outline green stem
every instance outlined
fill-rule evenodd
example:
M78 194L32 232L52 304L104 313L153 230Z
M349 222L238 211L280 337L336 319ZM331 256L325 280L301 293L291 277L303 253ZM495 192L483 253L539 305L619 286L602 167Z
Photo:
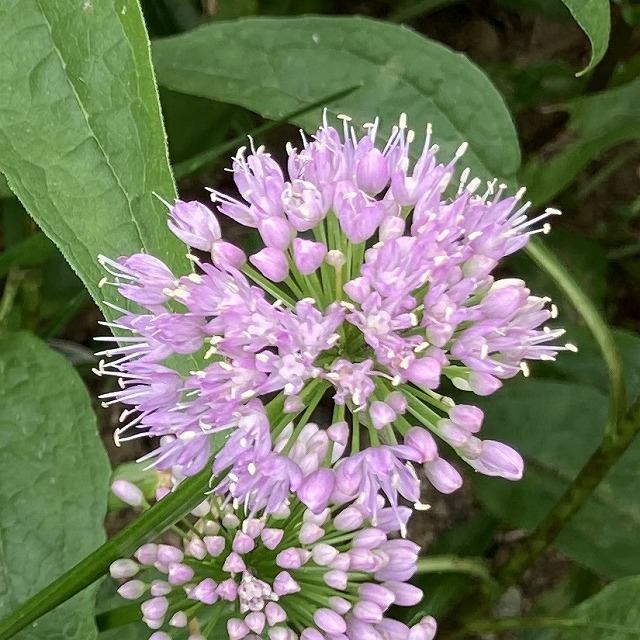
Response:
M286 293L279 287L271 281L266 278L255 269L247 263L240 270L250 279L261 286L264 290L273 296L276 300L280 300L290 307L294 308L295 304L293 298Z
M185 480L176 490L157 503L131 524L53 582L23 603L0 622L0 640L9 640L17 633L103 576L112 562L119 558L131 555L140 545L151 540L186 515L202 501L204 493L210 488L211 470L207 467L202 472Z
M585 503L612 467L631 444L640 430L640 398L638 398L615 429L608 429L608 433L616 433L616 437L606 436L581 470L573 482L543 520L524 543L498 572L496 577L503 590L515 583L545 550L551 545L567 524Z
M23 272L17 269L11 269L7 277L3 293L0 299L0 331L2 332L6 329L5 325L8 317L13 307L23 276Z
M472 575L479 578L494 590L498 585L492 576L485 561L480 558L464 558L456 556L441 555L439 556L422 557L418 561L417 573L462 573Z

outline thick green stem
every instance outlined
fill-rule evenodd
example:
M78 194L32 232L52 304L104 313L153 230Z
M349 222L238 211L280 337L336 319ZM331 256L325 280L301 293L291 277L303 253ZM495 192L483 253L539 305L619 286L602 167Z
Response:
M441 555L423 557L418 560L417 573L461 573L475 576L479 578L491 588L494 589L497 585L488 568L486 561L481 558L465 558L457 556Z
M210 488L211 470L207 467L197 475L187 479L173 492L156 504L135 521L52 583L23 603L0 622L0 640L8 640L42 616L72 597L103 576L108 570L111 563L119 558L130 556L142 544L151 540L185 516L202 501L204 493Z
M632 443L640 429L640 397L635 402L625 417L615 429L608 429L609 433L615 433L616 437L605 437L602 442L586 463L576 478L553 508L548 513L531 535L498 572L496 577L503 590L515 583L536 560L555 540L567 524L585 503L612 467Z

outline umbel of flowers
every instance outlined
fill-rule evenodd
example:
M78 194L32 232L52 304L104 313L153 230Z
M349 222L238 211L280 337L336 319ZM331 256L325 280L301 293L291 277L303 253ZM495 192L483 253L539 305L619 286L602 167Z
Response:
M192 272L177 275L156 257L144 254L99 260L110 275L102 281L139 306L138 312L117 308L122 317L110 325L118 335L104 352L97 373L117 376L120 388L103 396L104 404L125 403L115 441L157 436L159 445L147 458L179 479L210 466L224 504L242 505L242 520L257 531L257 522L288 509L301 527L304 511L329 523L354 504L374 531L393 514L400 535L406 536L406 515L402 500L421 508L418 465L435 488L447 494L462 485L460 472L440 455L439 440L477 472L517 480L524 468L520 455L506 444L480 438L483 412L473 405L473 394L488 395L500 388L504 380L528 371L527 360L552 360L560 350L575 348L555 344L564 332L544 324L557 313L548 298L534 297L521 279L497 279L491 274L501 258L522 248L532 234L549 230L545 220L555 209L528 220L522 194L505 196L505 186L490 182L484 187L464 169L456 189L450 186L465 144L446 165L437 161L430 128L416 162L411 161L413 134L402 115L385 145L376 145L378 121L357 132L345 116L342 136L326 123L299 150L289 146L286 172L261 148L239 149L231 168L240 199L211 191L216 212L257 231L265 246L251 255L222 239L217 216L199 201L169 203L171 230L191 248ZM287 618L293 625L271 639L295 637L308 627L304 640L354 638L359 618L348 627L315 628L293 607ZM461 405L438 392L444 378L468 394L469 402ZM330 418L320 427L312 420L331 400ZM400 638L383 626L363 638ZM344 561L334 570L347 572L348 582L361 570ZM275 574L261 578L275 594ZM239 617L235 637L251 625ZM235 539L229 532L224 549L232 549ZM315 598L311 585L304 597Z
M111 576L122 581L119 592L124 598L140 601L143 620L152 629L151 640L170 640L170 633L186 629L189 640L223 637L220 630L225 628L230 640L269 640L342 640L349 638L404 640L431 640L435 632L435 620L426 616L411 628L385 615L391 605L408 606L417 604L423 596L421 590L407 583L416 570L418 545L405 539L389 537L399 530L398 515L379 498L378 524L373 528L366 509L356 502L340 506L332 505L315 514L293 497L289 506L267 517L248 517L241 506L234 507L218 498L211 498L196 508L197 522L189 524L181 545L145 544L135 553L135 560L121 559L111 565ZM403 507L399 513L402 522L406 523L410 510ZM154 571L155 579L148 578L149 570Z

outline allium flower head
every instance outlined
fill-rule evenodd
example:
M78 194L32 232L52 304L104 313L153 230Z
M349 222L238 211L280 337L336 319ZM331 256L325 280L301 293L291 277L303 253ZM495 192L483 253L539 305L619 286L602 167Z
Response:
M412 628L385 616L391 605L412 606L422 599L422 591L407 582L416 571L418 546L411 542L390 537L398 528L395 517L380 498L380 519L377 527L372 526L366 511L358 504L323 509L318 515L293 499L288 507L269 517L249 518L242 510L213 497L198 509L199 520L190 525L181 545L145 544L135 554L136 561L124 558L111 565L111 575L122 582L118 592L125 598L140 601L143 620L153 631L150 640L166 640L172 631L187 628L190 640L221 638L219 628L225 625L229 640L256 640L267 637L271 640L321 640L375 638L431 640L435 631L434 619L427 617ZM157 577L151 581L145 574L146 569L154 569Z
M443 493L455 490L462 482L459 472L438 453L437 439L445 442L476 471L514 480L522 475L522 458L507 445L479 438L483 415L473 404L473 396L495 393L506 379L528 372L527 360L553 360L558 351L574 347L554 344L564 331L544 326L557 312L548 299L532 295L523 280L496 278L492 273L500 259L522 248L532 234L549 230L545 219L557 212L550 209L530 220L525 216L530 203L521 203L523 191L507 197L504 184L488 183L485 188L464 169L456 190L451 187L464 144L449 162L439 163L428 127L424 146L413 163L413 136L403 115L385 144L377 144L377 120L361 135L344 120L343 136L326 123L298 149L289 146L286 171L262 148L239 149L231 167L240 200L212 190L214 213L198 201L169 204L171 231L207 257L190 255L195 271L176 275L155 257L142 254L116 259L100 258L122 296L140 305L140 312L123 311L119 321L107 324L125 335L100 354L112 360L100 364L98 373L118 376L121 389L103 396L105 403L125 403L116 441L159 435L160 447L149 456L158 467L181 475L199 472L222 443L212 468L217 476L230 467L218 489L246 507L249 519L281 510L290 491L317 514L329 504L357 502L375 528L384 509L391 508L402 529L402 498L421 506L416 466L421 464L430 483ZM258 230L265 246L249 256L222 239L216 213ZM466 393L465 404L458 404L438 391L445 379ZM332 398L332 418L319 429L312 421L317 407Z

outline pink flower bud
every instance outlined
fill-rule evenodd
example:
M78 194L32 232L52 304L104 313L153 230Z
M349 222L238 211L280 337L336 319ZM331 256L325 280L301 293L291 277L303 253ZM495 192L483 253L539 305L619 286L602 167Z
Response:
M385 156L371 143L371 147L362 154L357 161L355 175L358 187L367 193L373 195L377 194L384 189L390 178L389 162ZM365 138L359 145L366 144L369 139Z
M314 621L317 627L329 634L343 634L346 630L346 624L344 620L340 615L328 608L321 608L316 610L313 616Z
M203 500L197 507L193 509L190 513L196 517L201 518L207 515L210 511L210 504L207 500Z
M275 626L280 622L284 622L287 618L286 612L284 610L280 605L274 602L268 602L265 608L266 619L269 626Z
M435 389L439 386L442 366L434 357L426 356L415 360L411 363L407 369L405 374L408 380L418 385L422 385L430 389Z
M177 199L175 204L170 210L171 218L168 222L169 229L186 244L190 247L204 251L211 251L213 244L221 238L221 230L215 215L202 203L195 201L185 202Z
M141 610L144 617L153 620L158 620L163 618L168 608L168 600L164 597L155 597L141 604Z
M152 543L148 543L141 546L134 554L134 555L139 562L144 565L151 566L157 559L158 545Z
M298 569L304 565L311 558L311 552L301 549L290 548L280 552L276 557L275 561L278 566L285 569Z
M313 512L317 514L322 512L328 505L332 493L335 485L335 474L332 469L320 468L307 475L296 492L299 500L309 508Z
M298 537L301 544L306 545L311 545L320 540L325 534L325 530L314 523L310 522L305 522L302 526Z
M454 492L462 486L463 482L462 476L459 473L452 465L442 458L439 458L435 460L424 463L424 470L427 478L436 489L442 493L447 494Z
M227 621L227 629L228 635L230 640L240 640L246 636L249 632L249 627L241 620L232 618Z
M367 549L372 549L387 541L387 537L386 533L379 529L375 528L367 528L356 533L353 539L352 546L355 547L359 547Z
M277 596L281 596L299 592L300 591L300 587L287 571L281 571L276 577L273 583L273 589Z
M460 404L453 407L449 410L449 416L452 422L471 433L477 433L481 428L484 416L483 411L476 406Z
M332 569L336 569L342 571L346 571L350 569L351 563L351 557L348 551L344 553L340 553L331 561L329 565Z
M189 566L179 563L172 563L169 564L168 582L172 585L180 585L188 582L194 577L194 570Z
M378 401L376 400L371 403L369 409L369 414L373 425L375 429L379 430L393 422L396 417L396 413L389 405L384 402Z
M320 566L327 566L338 556L339 552L335 547L325 543L319 543L312 548L312 556L315 563Z
M232 545L233 551L234 551L240 554L245 554L251 552L255 548L255 544L254 540L248 535L241 531L237 531L234 538Z
M266 548L270 550L274 550L280 543L284 535L284 531L282 529L270 528L264 528L260 535L262 541Z
M251 631L257 634L261 634L265 626L266 622L266 617L264 613L260 611L255 611L248 614L245 618L245 623Z
M348 580L348 576L346 572L340 570L334 569L325 573L323 577L324 582L329 586L335 589L342 590L346 589Z
M403 393L398 391L394 391L388 395L385 399L386 404L388 404L396 413L401 414L405 413L408 405L406 397Z
M254 254L249 257L249 261L268 279L276 283L281 282L286 279L289 272L289 266L285 255L281 250L271 247L267 247Z
M184 556L183 552L178 548L171 545L163 544L158 545L157 558L159 562L168 566L172 562L181 562Z
M224 536L206 536L202 539L208 554L213 557L217 557L221 554L225 547L226 543Z
M172 640L170 636L164 632L160 631L156 631L150 636L148 640Z
M296 413L303 410L305 406L301 399L296 395L292 395L285 398L284 407L284 413Z
M237 595L238 586L235 580L230 578L225 580L218 585L216 589L216 594L222 599L227 601L232 602L236 599Z
M126 480L116 480L111 486L112 493L123 502L133 507L137 507L143 504L144 500L144 496L141 490L134 484Z
M306 628L302 633L299 640L325 640L325 636L316 629L312 628Z
M243 250L231 243L224 241L220 241L215 244L211 251L211 256L213 264L221 268L230 267L238 269L245 264L247 258Z
M231 573L239 573L245 570L246 566L240 555L236 552L232 552L226 559L223 565L223 571Z
M150 591L151 595L155 597L162 596L169 594L172 590L171 586L168 582L161 580L154 580L151 584Z
M258 228L263 241L267 247L274 248L283 252L289 246L293 233L292 228L285 218L277 217L269 217L260 221Z
M207 554L207 550L205 544L200 538L194 537L186 544L185 549L185 554L191 557L201 560L205 558Z
M169 621L169 625L178 628L182 628L186 627L188 622L187 618L186 613L182 611L178 611L173 615Z
M365 519L361 511L360 511L354 507L350 506L341 511L334 519L334 525L337 530L345 532L357 530L361 528Z
M358 592L361 599L375 603L384 611L394 603L395 597L394 593L390 589L385 586L374 583L364 583L359 586Z
M353 615L360 620L367 623L374 624L381 621L384 613L381 607L377 604L371 601L361 600L354 605L353 610Z
M328 601L331 608L332 609L341 615L345 614L351 609L352 605L350 601L343 598L339 596L331 596Z
M482 450L478 458L466 460L472 467L481 473L491 476L498 476L510 480L518 480L522 477L524 466L524 461L518 452L505 444L491 440L486 440L482 442Z
M392 593L395 599L394 604L401 606L413 606L419 603L423 597L423 593L421 589L410 584L402 582L390 582L385 582L383 586Z
M135 600L141 597L145 591L146 587L145 583L140 580L130 580L119 587L117 591L120 596L126 599L131 600Z
M117 579L130 578L136 575L139 570L139 565L131 559L120 559L113 562L110 566L110 574L112 578Z
M204 579L189 592L188 598L192 600L196 600L209 605L213 604L218 600L218 595L216 591L217 585L215 581L210 578Z
M369 572L373 571L376 565L375 557L369 549L361 548L352 548L348 553L350 560L350 570Z
M347 282L343 287L343 289L348 296L355 302L362 303L372 290L367 279L363 277L357 277Z
M501 387L502 387L502 382L497 378L487 373L471 372L468 378L468 383L471 390L478 395L483 396L487 396L493 393Z
M327 247L322 243L299 238L293 239L293 255L294 261L299 271L304 275L310 274L317 270L321 265L327 253Z
M421 427L412 427L407 433L404 438L404 444L412 449L417 453L416 462L424 463L438 458L438 451L436 442L430 433L425 429Z
M407 635L407 640L433 640L436 634L437 626L435 619L430 616L426 616L416 625L412 627L408 636Z

